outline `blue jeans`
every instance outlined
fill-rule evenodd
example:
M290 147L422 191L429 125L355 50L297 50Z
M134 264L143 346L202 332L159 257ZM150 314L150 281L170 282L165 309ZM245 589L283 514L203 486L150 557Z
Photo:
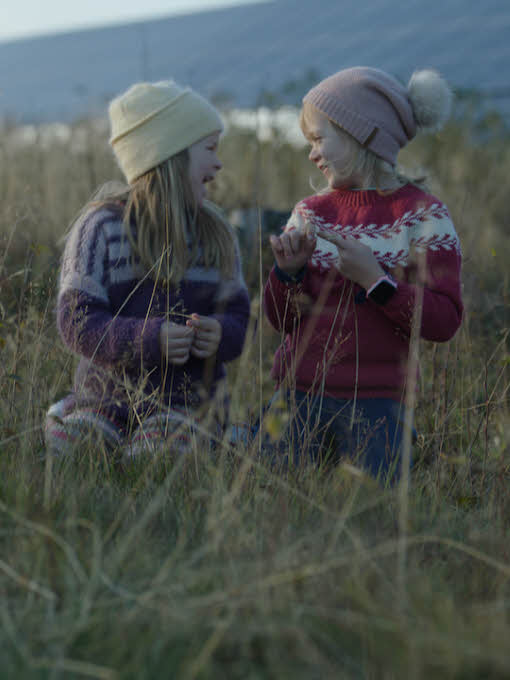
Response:
M403 431L404 407L400 402L386 398L363 399L353 400L332 398L296 390L285 395L292 418L283 440L278 448L285 459L280 462L297 465L309 462L316 464L327 463L338 464L345 456L376 478L393 482L398 481L401 471L401 447Z

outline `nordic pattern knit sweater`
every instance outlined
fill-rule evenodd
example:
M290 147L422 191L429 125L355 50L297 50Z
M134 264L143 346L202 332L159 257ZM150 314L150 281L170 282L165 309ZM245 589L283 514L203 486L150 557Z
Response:
M88 210L74 225L67 240L63 257L57 306L57 324L64 343L81 358L75 376L75 389L78 405L94 408L123 425L135 409L140 418L149 412L174 405L196 407L204 397L212 395L218 382L225 374L224 363L236 358L242 351L249 315L249 298L237 256L233 279L222 280L218 271L197 265L188 269L178 289L159 286L146 274L133 253L122 223L122 207L109 206ZM166 363L161 353L159 339L161 323L166 319L183 325L192 312L215 317L222 325L222 337L216 355L210 361L191 357L183 367Z
M341 275L337 268L339 251L329 242L318 237L316 248L299 283L288 281L275 268L271 271L264 293L265 311L272 326L286 336L275 357L272 373L279 385L288 373L296 389L315 392L338 398L388 398L400 400L405 386L410 334L417 291L416 282L419 270L424 280L421 337L433 341L448 341L460 326L463 311L460 278L461 256L459 241L445 205L433 196L412 185L406 185L391 194L383 195L374 190L358 191L335 190L308 198L297 204L284 230L304 229L306 223L356 239L369 246L384 270L394 276L398 284L396 293L382 306L366 297L364 289ZM303 313L295 303L296 296L308 295L313 306Z

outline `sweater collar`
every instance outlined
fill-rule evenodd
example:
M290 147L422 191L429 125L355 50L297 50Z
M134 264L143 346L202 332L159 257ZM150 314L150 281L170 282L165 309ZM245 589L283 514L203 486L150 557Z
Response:
M352 207L356 207L370 205L374 205L387 201L390 196L392 200L398 197L402 197L408 194L410 190L412 191L412 185L407 184L395 190L385 193L377 189L355 190L343 190L339 189L326 192L336 203Z

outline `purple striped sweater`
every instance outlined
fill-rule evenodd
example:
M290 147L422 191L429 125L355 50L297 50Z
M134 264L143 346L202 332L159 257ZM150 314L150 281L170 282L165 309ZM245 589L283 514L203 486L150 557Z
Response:
M156 409L187 405L194 407L214 393L218 382L225 376L224 363L235 359L242 352L249 316L249 297L243 278L238 253L234 277L224 281L216 269L206 269L198 264L188 269L177 289L156 285L134 255L122 223L122 209L121 205L90 209L75 223L68 238L63 256L57 307L57 321L59 332L66 346L80 357L75 376L75 389L78 405L92 408L112 418L122 426L126 425L135 412L140 419ZM184 324L188 315L194 312L214 317L222 324L222 338L216 355L208 360L191 357L184 366L169 365L161 355L159 341L160 326L165 319Z

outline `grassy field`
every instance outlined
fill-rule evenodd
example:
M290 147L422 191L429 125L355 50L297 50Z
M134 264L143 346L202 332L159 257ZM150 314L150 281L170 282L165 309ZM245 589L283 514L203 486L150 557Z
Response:
M76 126L70 139L48 145L40 135L24 146L16 142L15 130L4 130L0 139L0 678L258 678L481 679L510 677L510 522L509 307L508 174L510 170L510 137L495 116L475 124L464 121L454 123L437 138L413 142L402 160L411 167L428 169L432 190L448 204L463 245L466 318L455 339L445 346L420 345L421 380L416 418L418 441L414 449L415 467L408 486L385 490L347 464L332 472L312 469L283 476L276 474L248 448L219 446L215 454L197 447L186 460L161 455L126 468L107 457L98 445L85 448L75 460L57 461L45 456L41 427L46 407L70 388L74 363L57 338L54 320L55 288L62 237L73 216L100 182L119 176L102 135L89 122ZM216 200L227 210L242 206L289 210L295 201L310 193L311 168L304 150L294 149L277 136L272 145L259 143L250 132L231 129L221 145L224 168L213 191ZM253 419L272 390L269 372L272 352L278 340L262 320L229 375L236 420ZM266 243L255 240L244 247L245 271L252 295L254 324L260 316L260 289L271 260ZM284 416L276 415L271 424L277 431Z

